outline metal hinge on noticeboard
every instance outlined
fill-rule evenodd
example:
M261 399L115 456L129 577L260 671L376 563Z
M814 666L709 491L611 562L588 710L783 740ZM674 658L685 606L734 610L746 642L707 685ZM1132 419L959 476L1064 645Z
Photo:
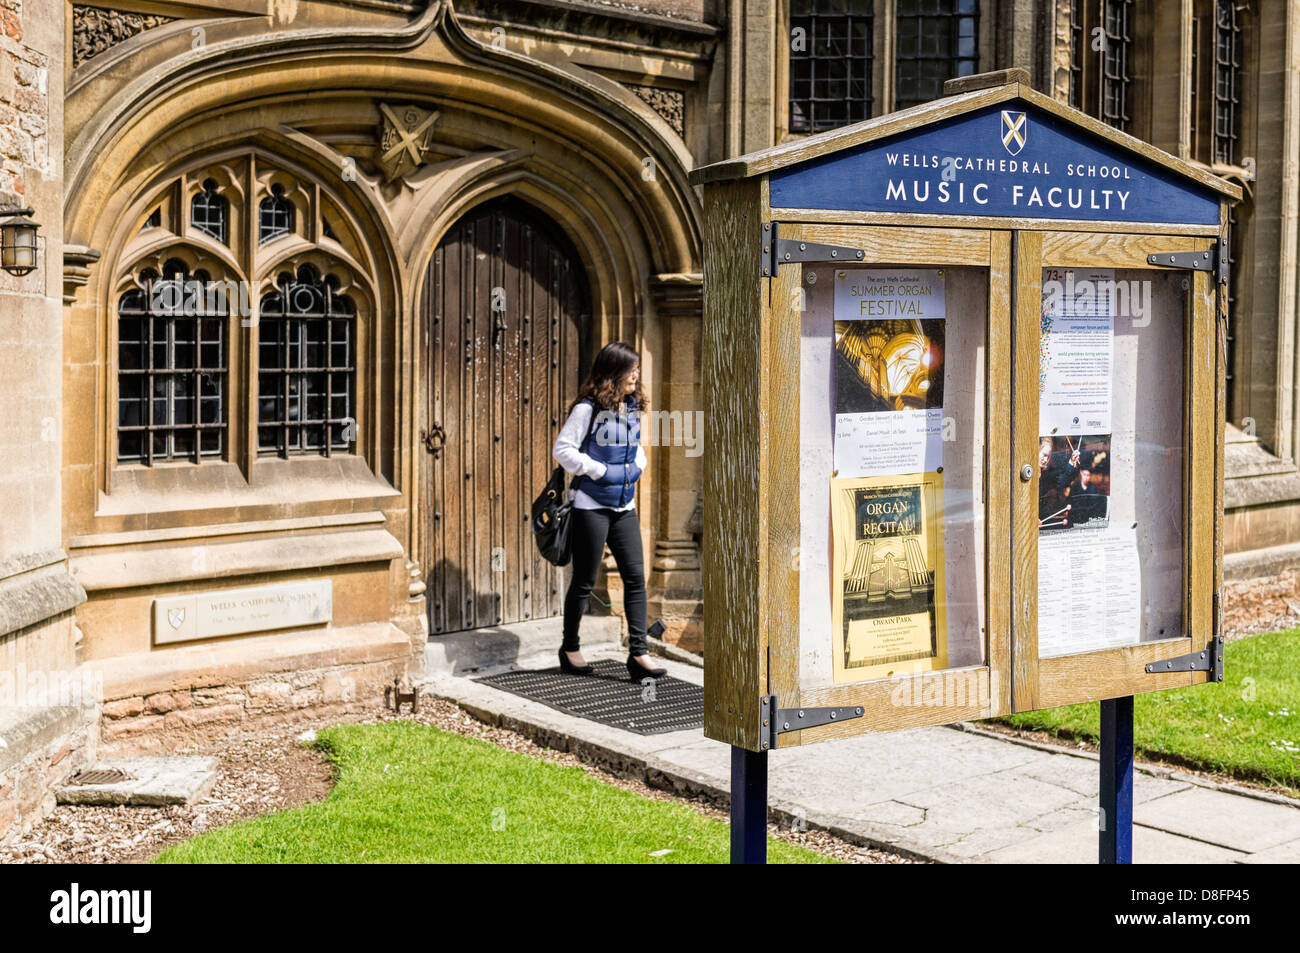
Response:
M1214 240L1208 250L1192 252L1161 252L1147 254L1147 262L1152 265L1170 268L1201 271L1215 273L1218 283L1225 284L1229 281L1229 255L1221 253L1219 242Z
M785 263L862 261L866 255L863 250L850 247L778 238L778 222L765 222L762 227L762 251L761 272L763 277L775 277L778 265Z
M849 706L826 708L778 708L776 696L762 696L760 700L761 743L763 750L778 748L778 738L780 734L862 717L864 710L861 706Z
M1205 649L1173 658L1150 663L1145 666L1146 673L1151 674L1178 672L1205 671L1209 673L1208 681L1219 682L1224 681L1224 643L1220 637L1214 637Z

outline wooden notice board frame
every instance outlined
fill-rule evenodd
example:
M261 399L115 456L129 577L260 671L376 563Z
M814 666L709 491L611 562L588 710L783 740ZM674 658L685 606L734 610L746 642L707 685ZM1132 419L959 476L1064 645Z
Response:
M1216 249L1226 240L1227 207L1241 189L1037 93L1013 70L962 81L965 91L922 106L699 169L692 179L703 187L705 255L703 365L710 443L704 478L705 735L751 751L1127 695L1207 681L1221 652L1224 325L1227 299ZM800 546L800 314L795 307L806 262L892 266L975 266L986 270L989 291L984 353L984 663L935 673L829 685L801 683L799 565L788 556ZM1040 660L1037 637L1038 478L1027 466L1038 446L1039 342L1043 267L1186 270L1183 373L1183 570L1187 589L1181 636ZM955 674L976 680L977 693L930 704L899 705L899 692L914 698L925 679ZM1035 179L1004 176L1005 156L1022 153L1014 168L1037 162L1080 192L1030 190ZM937 188L909 195L883 164L886 147L916 157L911 182ZM1102 167L1139 183L1125 187L1124 212L1112 214L1119 192L1092 176ZM989 174L970 169L972 139L1002 132L1003 142L976 149ZM1079 193L1094 209L1072 219L1066 203ZM937 207L936 195L956 196L961 183L966 204ZM1209 661L1199 670L1174 670L1199 663L1175 660L1202 652ZM798 730L803 715L816 726Z

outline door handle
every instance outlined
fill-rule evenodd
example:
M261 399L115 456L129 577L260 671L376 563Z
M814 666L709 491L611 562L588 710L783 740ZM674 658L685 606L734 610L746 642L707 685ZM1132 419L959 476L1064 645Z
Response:
M446 434L442 425L435 421L430 430L421 430L420 435L427 452L433 455L436 460L439 456L446 439Z

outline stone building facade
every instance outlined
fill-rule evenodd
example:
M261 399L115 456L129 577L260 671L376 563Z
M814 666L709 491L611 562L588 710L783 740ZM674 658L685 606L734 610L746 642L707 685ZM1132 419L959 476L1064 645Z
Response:
M40 784L93 754L96 743L158 749L217 735L246 720L350 709L420 669L425 643L449 633L533 624L560 613L564 577L535 556L525 516L549 469L552 437L596 348L620 338L638 347L659 439L637 498L650 575L651 611L685 645L699 634L699 577L701 209L686 174L696 166L937 97L946 77L1025 65L1038 88L1249 187L1235 230L1230 548L1242 569L1276 562L1300 535L1294 371L1298 34L1297 4L1226 5L1202 0L842 0L186 0L0 0L0 201L34 205L41 228L41 268L20 279L1 274L4 534L0 541L0 669L94 672L103 707L48 705L18 713L29 741L0 754L0 838L28 824L50 803Z
M62 521L61 466L63 424L63 308L61 272L63 179L64 17L58 6L26 0L0 2L0 209L31 207L39 224L39 267L22 276L0 273L0 501L0 730L0 838L23 829L52 806L50 785L93 758L98 730L93 686L82 686L78 672L81 637L73 614L87 596L69 572Z

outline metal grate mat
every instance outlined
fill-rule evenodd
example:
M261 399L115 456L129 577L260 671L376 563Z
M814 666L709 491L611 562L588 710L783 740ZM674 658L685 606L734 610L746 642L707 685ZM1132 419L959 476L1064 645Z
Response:
M542 670L518 670L482 677L476 681L546 705L563 712L642 735L650 735L702 727L703 700L700 686L669 676L654 680L653 686L631 681L624 663L607 659L593 661L594 675L584 676L563 673L557 668Z

